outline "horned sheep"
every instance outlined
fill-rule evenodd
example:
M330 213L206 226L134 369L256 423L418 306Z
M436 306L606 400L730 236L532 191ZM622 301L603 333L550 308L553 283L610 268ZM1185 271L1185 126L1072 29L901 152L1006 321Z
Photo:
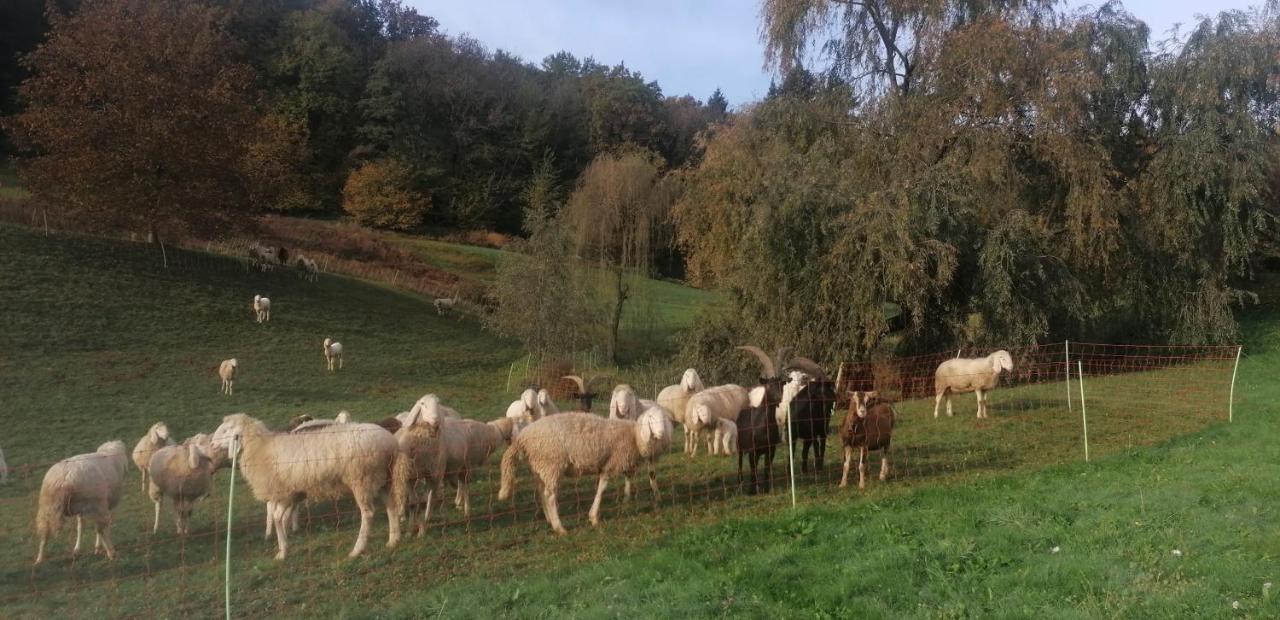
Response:
M659 493L655 468L657 460L670 444L672 427L666 413L655 407L640 414L636 420L605 419L585 412L571 412L545 418L527 427L514 439L502 458L499 500L509 500L514 493L518 460L525 459L537 480L539 502L550 526L558 534L566 534L558 513L557 495L561 476L568 475L598 475L597 491L589 515L590 524L598 525L602 497L610 477L622 475L628 477L642 465L647 464L650 484L656 503Z
M320 500L352 495L361 513L360 531L349 557L355 557L366 549L375 501L384 491L399 448L394 437L377 425L360 423L336 425L333 432L311 433L277 433L269 431L263 423L245 414L233 414L226 417L213 435L214 445L227 447L238 437L240 469L257 499L264 502L274 502L272 512L278 544L277 559L285 559L288 548L287 522L300 496ZM387 546L394 547L400 539L400 506L391 498L387 498L386 509L390 529Z
M129 458L123 441L115 440L102 444L95 452L66 458L50 467L43 480L38 505L36 520L36 532L38 540L38 551L34 564L43 563L48 538L57 532L65 515L77 517L76 538L73 555L79 552L83 519L89 518L95 526L95 553L102 549L110 560L115 558L115 549L109 533L113 511L119 501Z

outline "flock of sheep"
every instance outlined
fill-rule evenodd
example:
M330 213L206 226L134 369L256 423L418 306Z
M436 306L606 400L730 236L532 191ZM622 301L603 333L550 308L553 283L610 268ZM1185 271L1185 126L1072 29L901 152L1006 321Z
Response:
M499 501L511 500L522 461L534 476L538 506L554 533L565 534L556 503L561 480L566 476L595 476L598 485L588 518L596 526L605 489L612 478L624 478L624 499L631 499L631 477L645 468L655 503L659 497L656 462L669 449L677 423L684 428L684 453L694 458L702 441L713 455L738 453L738 478L751 494L769 486L772 461L784 437L801 444L801 469L808 472L810 451L821 470L834 408L849 407L838 432L843 448L843 488L857 453L859 489L864 487L869 453L880 451L880 480L887 478L895 414L893 403L872 391L852 391L831 380L817 363L783 349L771 356L756 346L741 346L760 363L760 383L749 388L734 384L706 387L695 369L686 369L678 383L663 388L653 400L641 398L632 386L620 383L611 390L607 417L591 414L592 402L606 377L564 376L576 386L577 411L560 412L547 389L526 388L501 417L486 423L464 418L431 393L420 398L407 410L374 423L353 421L346 411L327 421L300 416L283 429L271 430L261 421L242 413L227 416L211 434L200 433L176 445L163 421L153 425L128 454L122 440L106 442L95 452L67 458L50 467L43 480L36 517L37 565L44 560L46 543L68 516L77 518L75 553L79 551L84 519L95 526L95 552L116 556L110 535L113 511L119 503L130 456L155 507L152 532L158 531L160 506L167 497L174 507L177 533L187 535L194 504L211 492L216 471L236 465L267 513L266 537L277 536L277 560L287 557L289 532L297 530L297 515L302 502L352 497L360 511L361 525L351 558L365 551L376 505L382 503L389 523L388 548L397 545L403 520L420 537L447 484L456 489L454 505L466 515L470 512L469 483L495 452L506 445L500 464ZM952 416L951 394L976 392L979 417L986 417L986 393L996 386L1001 372L1013 370L1009 353L1000 350L984 358L947 360L935 372L935 418L943 397ZM342 345L327 338L322 343L328 369L342 368ZM223 394L231 394L238 364L231 358L219 366ZM252 305L257 322L270 321L270 299L255 295ZM762 460L765 475L756 476Z

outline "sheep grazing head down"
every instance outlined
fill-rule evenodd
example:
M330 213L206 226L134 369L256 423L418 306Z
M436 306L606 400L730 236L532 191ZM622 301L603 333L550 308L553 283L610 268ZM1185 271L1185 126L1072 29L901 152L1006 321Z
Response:
M991 354L990 358L992 365L994 371L998 374L1003 371L1012 371L1014 367L1010 354L1003 349Z
M703 426L712 426L713 424L712 415L709 407L705 404L700 403L694 406L693 416L696 421Z
M408 419L403 426L408 427L419 425L426 427L429 432L429 436L434 437L438 436L440 419L439 398L433 394L427 394L420 398L411 409Z
M689 368L684 371L680 384L687 392L694 393L706 389L695 368Z
M851 391L849 393L855 406L856 414L859 418L865 418L868 412L867 407L868 403L878 396L878 391Z

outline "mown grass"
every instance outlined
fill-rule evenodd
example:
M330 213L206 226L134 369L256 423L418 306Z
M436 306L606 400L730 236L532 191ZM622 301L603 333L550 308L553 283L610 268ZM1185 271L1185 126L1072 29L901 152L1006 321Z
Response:
M23 185L16 171L10 163L0 159L0 199L19 199L28 197L30 195Z
M610 489L601 528L584 524L593 484L581 480L561 492L570 537L554 538L534 511L526 472L514 503L496 503L492 465L473 488L474 519L465 522L448 506L427 537L408 541L392 554L380 548L386 523L374 523L372 552L354 561L343 560L356 532L349 502L312 504L287 562L275 563L260 531L262 510L240 482L233 517L233 611L237 616L305 615L493 617L637 615L968 617L1222 616L1235 599L1256 618L1275 614L1276 605L1260 595L1278 549L1273 532L1277 453L1269 419L1267 372L1280 364L1270 316L1253 320L1250 344L1266 351L1248 359L1242 372L1237 424L1224 426L1221 384L1169 399L1170 386L1186 382L1180 369L1086 380L1095 463L1080 465L1079 419L1063 409L1063 384L1030 385L997 391L990 420L972 419L972 398L958 398L956 418L933 420L931 402L903 402L894 478L862 492L834 490L834 444L824 474L802 478L795 512L784 492L750 498L738 492L729 459L668 457L661 465L663 500L655 508L646 489L627 506ZM114 528L122 558L112 563L90 556L70 561L67 530L56 541L50 563L32 571L31 516L44 464L119 436L131 445L156 419L165 419L178 437L212 429L226 412L247 411L276 424L299 412L329 416L341 407L368 421L401 410L425 391L435 391L469 417L494 418L511 398L499 390L518 348L451 317L438 317L423 300L373 285L327 276L312 286L290 275L247 272L236 260L172 251L168 270L150 247L82 238L37 236L19 228L0 227L0 302L9 324L0 334L0 390L5 396L4 447L17 479L0 489L0 616L220 616L227 476L196 514L192 538L176 539L167 506L159 536L147 535L152 510L131 472ZM214 366L234 354L244 366L235 397L218 396ZM347 369L326 374L318 342L329 334L347 345ZM255 292L275 300L271 324L255 325L248 304Z

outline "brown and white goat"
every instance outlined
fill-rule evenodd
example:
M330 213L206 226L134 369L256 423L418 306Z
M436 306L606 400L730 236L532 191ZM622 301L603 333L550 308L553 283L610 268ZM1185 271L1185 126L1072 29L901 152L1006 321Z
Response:
M844 462L842 478L839 487L846 487L855 449L858 449L858 489L865 489L866 460L870 451L881 450L881 460L879 477L882 482L888 476L891 439L895 416L895 411L891 401L879 398L876 391L855 391L850 393L849 412L841 426L840 435L844 448Z

